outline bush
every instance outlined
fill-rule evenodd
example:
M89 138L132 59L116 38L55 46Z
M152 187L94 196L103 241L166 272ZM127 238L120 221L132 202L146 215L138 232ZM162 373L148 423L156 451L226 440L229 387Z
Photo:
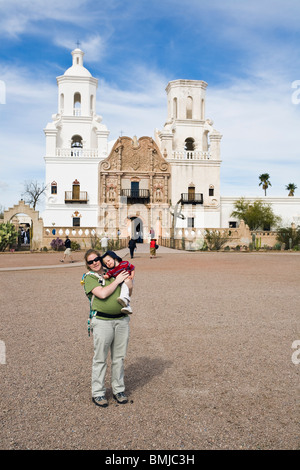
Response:
M285 248L286 250L291 248L292 249L300 244L300 227L298 226L297 228L289 227L282 227L278 229L276 239L281 243L285 244Z
M205 240L209 249L213 251L218 251L228 242L228 238L224 232L224 231L215 230L211 230L207 232L206 231Z
M50 244L51 248L56 251L62 251L64 248L64 241L58 237L57 238L52 240Z
M273 250L277 250L280 251L281 249L281 243L277 242L273 247Z
M0 226L0 251L5 251L8 246L10 247L17 241L18 235L17 231L14 225L9 222L5 223L1 223Z
M73 251L80 250L80 244L75 241L71 241L71 250Z

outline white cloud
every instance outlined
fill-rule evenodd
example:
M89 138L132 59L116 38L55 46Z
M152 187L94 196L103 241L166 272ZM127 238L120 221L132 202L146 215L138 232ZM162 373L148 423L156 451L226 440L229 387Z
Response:
M106 53L106 47L105 40L98 34L90 36L85 39L80 41L80 45L78 47L83 50L85 55L83 59L89 63L99 62L103 57ZM69 51L74 49L76 46L74 42L74 37L70 38L64 37L60 34L54 39L54 43L58 46L63 47Z
M78 24L78 10L84 6L86 2L85 0L65 0L62 2L59 0L53 0L50 2L38 0L28 0L25 2L21 0L11 0L8 2L5 0L0 0L0 34L4 36L17 37L22 33L26 33L35 25L42 21L47 20L63 21L73 24ZM84 15L84 9L81 14Z
M208 88L207 97L207 108L208 114L215 122L213 126L223 134L221 146L221 157L223 161L221 169L225 189L223 194L232 195L236 191L249 193L249 186L253 194L258 184L258 175L265 172L270 173L272 186L269 191L270 195L285 196L285 184L293 182L299 186L300 176L300 135L298 131L300 119L300 106L293 105L291 100L292 94L291 83L279 76L276 81L271 73L269 77L265 70L263 80L257 80L235 79L233 85L227 88L216 87Z
M223 161L221 168L223 195L240 195L243 189L252 196L254 187L260 195L257 176L264 171L270 173L272 185L269 195L287 195L283 185L293 182L300 188L299 159L300 139L299 135L300 105L292 105L292 81L300 79L300 61L296 43L287 36L291 32L297 33L300 4L292 0L237 2L233 0L221 1L212 0L204 5L198 0L164 0L148 0L146 9L141 1L131 0L125 9L120 0L102 0L101 5L87 0L43 1L0 0L0 36L21 41L22 35L29 32L38 41L47 36L52 43L70 51L76 47L76 39L80 40L86 67L101 62L122 45L117 41L124 41L126 68L120 68L120 63L106 61L105 69L93 70L93 75L99 79L97 110L110 131L110 139L116 139L120 133L131 136L153 135L154 128L162 128L167 116L167 102L165 88L169 80L186 77L174 77L174 69L169 69L159 57L160 49L156 49L155 62L162 67L155 70L152 64L135 63L126 42L127 36L133 37L136 21L171 19L173 28L178 27L178 35L183 42L187 31L200 38L204 28L209 35L210 54L217 56L214 76L218 76L219 47L239 52L239 68L219 78L217 87L204 77L194 77L208 81L207 98L207 116L215 121L214 127L222 133L221 154ZM1 181L11 189L2 192L8 206L17 201L13 197L14 191L19 193L25 179L43 179L45 142L43 129L57 109L57 89L54 75L48 71L41 57L38 68L28 62L23 66L2 66L1 77L6 87L6 105L0 104L3 137L0 153L2 163ZM110 82L102 77L106 69L112 78ZM122 22L122 35L118 36L118 22ZM47 20L54 28L44 28ZM124 33L130 23L131 29ZM189 27L197 24L199 28ZM166 42L168 30L166 26Z

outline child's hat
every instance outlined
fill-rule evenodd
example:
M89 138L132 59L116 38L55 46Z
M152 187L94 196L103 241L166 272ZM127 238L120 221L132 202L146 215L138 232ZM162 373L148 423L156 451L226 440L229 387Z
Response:
M107 256L109 256L114 259L118 261L119 262L123 261L121 260L123 259L119 257L115 252L109 250L105 252L100 258L102 264L104 267L104 264L103 259Z

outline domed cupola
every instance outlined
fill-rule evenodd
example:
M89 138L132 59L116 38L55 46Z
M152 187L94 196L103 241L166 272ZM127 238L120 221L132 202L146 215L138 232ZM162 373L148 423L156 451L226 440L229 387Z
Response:
M84 53L81 49L77 48L76 49L72 51L73 62L71 67L66 70L64 74L66 76L71 76L88 77L92 77L91 73L83 66L83 59Z
M83 59L84 53L81 49L77 48L71 52L73 58L72 62L72 66L67 69L63 75L57 77L57 81L59 90L59 94L58 113L62 116L73 116L77 117L82 116L92 116L95 112L96 91L98 84L98 80L92 76L90 72L83 66Z

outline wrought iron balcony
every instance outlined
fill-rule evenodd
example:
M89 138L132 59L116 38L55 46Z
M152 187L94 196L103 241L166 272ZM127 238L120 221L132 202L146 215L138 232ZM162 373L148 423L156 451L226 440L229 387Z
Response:
M128 189L125 189L121 190L121 196L123 197L127 197L127 202L130 203L146 203L150 201L150 195L149 190L145 189L134 190Z
M181 204L203 204L203 194L201 193L181 193Z
M76 194L71 191L66 191L65 194L65 203L87 203L88 201L87 191L80 191Z

